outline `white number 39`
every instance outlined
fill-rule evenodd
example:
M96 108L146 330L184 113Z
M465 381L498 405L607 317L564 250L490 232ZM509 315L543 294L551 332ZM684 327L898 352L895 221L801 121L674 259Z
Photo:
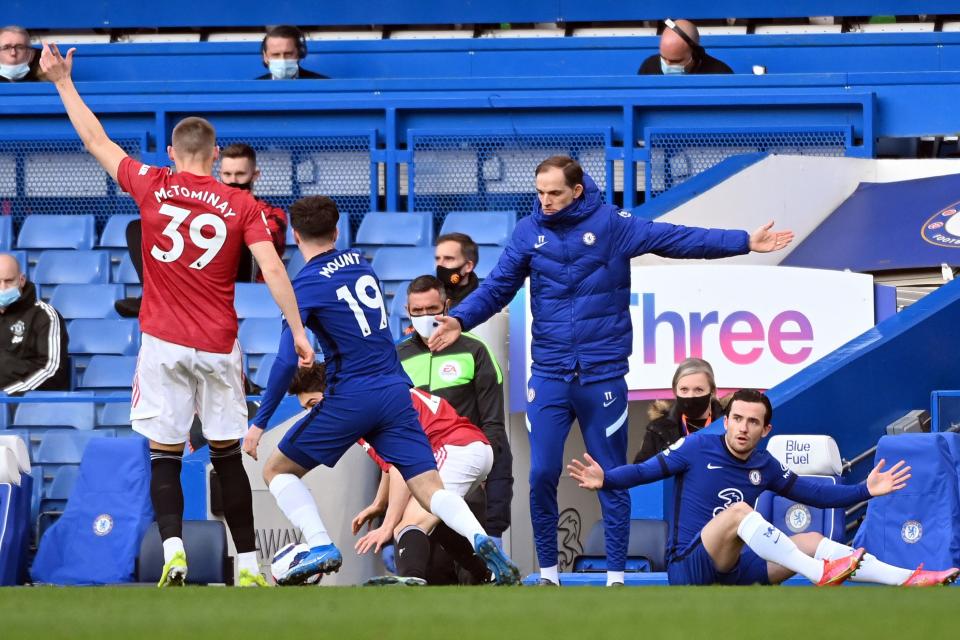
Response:
M191 263L189 267L198 270L202 269L212 261L222 248L226 239L227 230L225 222L217 215L210 213L204 213L194 218L190 223L188 232L192 243L205 251L201 256ZM184 239L180 232L179 227L190 214L190 210L164 203L159 209L159 213L173 218L161 233L171 239L172 245L169 250L162 250L155 243L150 252L152 257L162 262L172 262L178 259L183 253L185 244ZM204 227L212 227L215 233L212 237L205 237L202 232Z

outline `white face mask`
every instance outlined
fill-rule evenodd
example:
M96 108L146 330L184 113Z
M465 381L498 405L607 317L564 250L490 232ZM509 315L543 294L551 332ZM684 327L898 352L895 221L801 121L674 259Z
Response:
M292 79L296 77L299 68L297 60L271 59L268 63L270 71L274 79Z
M412 325L417 332L424 340L428 340L436 331L439 325L432 313L431 315L413 316L410 318Z
M29 71L29 63L21 63L23 64L12 65L0 64L0 75L10 80L14 81L19 80L27 75Z
M686 63L681 63L675 64L669 63L661 57L660 62L662 74L667 75L686 74Z

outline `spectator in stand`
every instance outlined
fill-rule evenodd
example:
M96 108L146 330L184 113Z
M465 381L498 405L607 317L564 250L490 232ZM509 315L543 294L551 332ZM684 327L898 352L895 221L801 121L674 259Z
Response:
M0 28L0 82L24 82L37 81L41 79L41 74L39 66L39 51L31 46L29 33L21 27L12 25Z
M300 63L308 54L306 39L301 30L294 26L283 25L270 28L261 43L261 49L263 64L270 72L257 78L261 80L271 79L275 80L296 79L328 79L328 77L301 67Z
M479 279L474 271L479 261L479 255L478 246L469 235L462 233L448 233L437 238L435 253L436 275L443 285L451 309L462 301L466 296L477 288L479 284Z
M661 37L658 53L645 59L638 71L639 75L705 74L733 74L732 69L723 62L709 55L700 44L699 32L694 24L687 20L672 20L667 18Z
M68 337L64 320L52 306L38 298L35 285L22 273L17 259L9 254L0 254L0 389L7 394L18 394L34 390L70 390L68 347Z

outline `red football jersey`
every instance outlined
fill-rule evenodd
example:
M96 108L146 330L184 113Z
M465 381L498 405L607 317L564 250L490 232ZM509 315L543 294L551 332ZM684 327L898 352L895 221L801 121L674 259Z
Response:
M121 188L133 197L141 212L144 284L140 321L142 331L162 340L208 352L229 353L235 344L238 326L234 303L234 282L240 257L241 246L273 241L264 215L255 198L246 191L226 186L209 176L202 176L145 165L128 157L121 161L117 178Z

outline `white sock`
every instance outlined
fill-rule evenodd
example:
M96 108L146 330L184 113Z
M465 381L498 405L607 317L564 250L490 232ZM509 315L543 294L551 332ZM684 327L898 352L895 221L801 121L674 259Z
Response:
M330 538L319 514L315 500L301 479L292 474L277 474L269 485L269 490L275 498L278 505L290 522L300 529L303 534L305 543L312 548L318 546L328 545L332 543Z
M823 571L823 561L811 557L803 553L789 537L769 523L757 512L753 510L740 524L737 531L738 536L758 555L765 560L778 564L794 572L802 575L814 583L818 583L822 577Z
M560 584L558 572L558 565L554 565L549 567L542 567L539 574L541 579L545 579L549 580L555 584L559 585Z
M164 560L165 564L169 562L177 552L184 552L184 548L182 539L178 537L172 537L162 541L164 556Z
M858 582L867 582L894 586L903 584L912 574L912 570L897 567L881 562L873 554L865 553L858 569L851 575L850 580ZM851 555L855 550L850 547L824 537L817 548L815 557L824 560L833 560Z
M246 570L256 575L260 570L256 552L250 552L238 553L237 557L238 575L240 571Z
M610 586L615 583L619 583L623 584L625 579L623 571L608 571L606 585Z
M435 492L431 498L430 505L430 511L444 522L449 527L466 538L473 548L475 535L480 534L485 535L483 528L462 498L454 492L444 489L440 489Z

